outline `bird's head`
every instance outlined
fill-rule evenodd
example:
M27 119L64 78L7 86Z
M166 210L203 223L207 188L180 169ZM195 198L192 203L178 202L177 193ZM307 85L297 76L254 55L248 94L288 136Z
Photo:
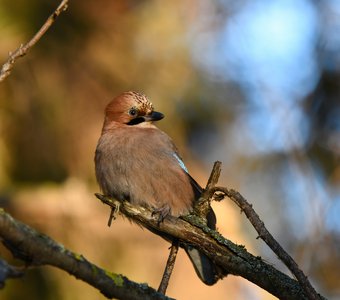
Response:
M118 96L113 99L107 106L105 112L105 120L104 127L114 122L131 126L142 124L146 122L150 122L160 120L165 116L162 113L154 111L152 103L148 99L145 95L137 92L129 91L130 92L125 92Z

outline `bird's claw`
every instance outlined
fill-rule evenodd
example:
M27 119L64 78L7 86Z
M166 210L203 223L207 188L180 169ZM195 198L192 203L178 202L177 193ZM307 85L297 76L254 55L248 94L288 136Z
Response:
M162 223L167 216L170 215L171 211L171 208L167 205L166 205L159 208L154 209L152 213L152 216L156 216L158 226Z
M115 203L115 207L111 207L110 215L108 221L108 227L110 227L112 223L112 220L115 220L117 215L119 212L120 206L120 202L116 201Z

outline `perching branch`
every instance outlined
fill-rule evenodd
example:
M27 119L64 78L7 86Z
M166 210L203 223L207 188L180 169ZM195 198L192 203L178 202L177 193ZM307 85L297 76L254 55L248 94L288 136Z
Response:
M145 208L133 206L128 202L121 203L99 194L95 195L104 203L112 207L120 204L120 213L137 223L148 228L156 229L180 240L180 243L189 243L204 253L225 271L231 274L241 276L266 290L281 299L308 299L307 295L297 281L277 270L270 265L263 261L260 257L256 257L246 251L245 246L239 246L233 243L205 225L197 216L191 215L181 218L176 218L168 215L163 222L159 223L157 218L153 216L151 211Z
M28 226L14 219L0 208L0 238L2 242L12 253L16 257L24 261L31 266L51 265L63 270L79 279L83 280L97 289L108 298L127 299L139 299L160 300L171 299L159 293L155 290L145 284L139 284L131 281L123 275L112 273L98 267L87 260L81 255L70 251L47 236L37 232ZM5 279L18 275L11 272L13 276L9 276Z
M24 45L22 45L13 52L9 54L9 58L3 65L0 72L0 82L4 80L5 78L9 76L14 64L19 58L24 56L41 38L52 25L60 14L67 9L68 5L68 0L63 0L59 5L56 10L52 13L37 33L33 36L31 40Z

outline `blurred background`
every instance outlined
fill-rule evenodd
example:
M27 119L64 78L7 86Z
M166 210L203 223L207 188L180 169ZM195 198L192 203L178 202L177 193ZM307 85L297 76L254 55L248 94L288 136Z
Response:
M75 0L28 55L17 62L12 73L0 86L0 204L15 217L41 231L100 266L157 288L166 262L169 243L120 217L109 229L106 225L109 211L92 195L99 190L95 180L93 157L102 124L104 107L115 95L128 90L140 91L148 95L156 108L167 116L157 125L174 139L193 177L204 187L215 159L222 161L223 170L219 184L237 190L252 203L272 234L297 261L319 292L331 299L340 299L340 2L336 0L315 1L311 0L249 0L231 1L177 0L169 1L153 0L80 1ZM105 299L98 291L52 267L28 270L25 278L8 281L0 299ZM242 278L229 276L212 287L207 287L200 282L184 253L180 251L167 295L180 299L274 299L274 297ZM0 52L1 64L7 60L8 53L30 39L60 2L56 1L1 0L0 5ZM289 273L262 242L235 205L226 199L223 203L213 204L218 216L218 228L231 241L244 245L251 252L262 257L284 272ZM0 255L15 263L6 249L0 247Z

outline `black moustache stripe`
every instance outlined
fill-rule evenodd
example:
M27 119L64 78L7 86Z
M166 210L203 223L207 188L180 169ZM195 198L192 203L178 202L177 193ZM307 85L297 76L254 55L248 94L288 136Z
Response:
M127 123L125 124L130 125L136 125L141 123L145 121L143 117L139 117L135 118L131 120Z

